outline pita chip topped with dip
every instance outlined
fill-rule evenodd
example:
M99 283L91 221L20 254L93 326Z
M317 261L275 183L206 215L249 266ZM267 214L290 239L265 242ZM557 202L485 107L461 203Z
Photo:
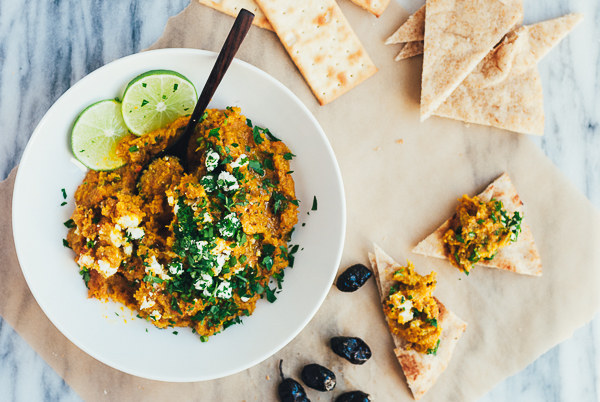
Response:
M494 181L481 193L474 197L463 196L455 214L415 247L412 251L417 254L444 259L449 259L451 263L468 274L473 265L478 265L510 271L521 274L535 276L542 276L542 264L531 230L523 221L523 204L508 175L504 173Z
M395 345L394 351L406 377L410 389L415 399L421 398L434 384L450 362L456 344L466 328L467 324L449 310L436 298L431 295L436 286L435 272L422 276L415 272L412 263L408 262L406 266L402 266L396 262L379 247L374 244L374 253L369 253L369 260L375 275L384 313Z

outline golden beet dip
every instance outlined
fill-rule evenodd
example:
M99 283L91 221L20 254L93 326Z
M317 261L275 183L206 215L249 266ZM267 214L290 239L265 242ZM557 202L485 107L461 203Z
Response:
M436 273L432 271L429 275L422 276L415 272L413 264L408 260L407 266L402 267L393 273L392 278L394 282L390 289L389 295L385 301L383 308L388 320L391 330L407 342L407 348L411 348L422 353L436 354L439 343L439 339L442 329L438 322L439 314L438 303L432 295L436 285Z
M89 171L75 194L76 206L67 240L89 289L89 297L113 300L125 304L158 327L189 326L203 339L239 321L241 316L250 315L260 297L274 301L276 288L268 288L271 277L281 287L285 267L293 265L293 254L297 248L288 249L288 242L297 219L297 203L289 162L294 156L285 144L273 136L268 129L256 127L234 107L223 110L208 109L188 146L188 170L187 174L176 157L157 158L141 173L143 166L175 139L187 124L188 118L183 116L167 127L139 137L128 135L118 145L118 153L127 160L127 165L110 172Z
M501 201L493 199L488 202L481 201L477 196L471 197L464 194L450 222L450 227L443 236L443 240L446 246L447 255L451 263L468 274L474 264L482 260L491 260L501 248L516 240L520 231L522 216L518 211L511 216L507 213Z

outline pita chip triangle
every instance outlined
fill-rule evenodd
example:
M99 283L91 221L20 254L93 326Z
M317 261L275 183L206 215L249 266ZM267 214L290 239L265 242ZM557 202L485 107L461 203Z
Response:
M424 5L407 19L385 42L386 45L417 41L423 41L425 30L425 5Z
M423 53L423 48L424 44L423 41L415 41L409 42L404 44L404 45L394 60L398 61L409 58L419 55Z
M542 276L541 258L535 244L532 232L526 223L527 216L524 215L520 233L516 242L510 244L499 250L494 258L488 261L482 260L475 265L511 271L520 274L535 276ZM482 192L478 196L482 201L487 202L493 198L502 202L506 211L512 214L516 211L523 213L523 204L507 173L503 174L495 180ZM438 258L447 259L443 236L450 226L450 218L430 235L418 244L412 251L418 254Z
M535 64L569 33L581 19L580 15L572 14L563 17L529 26L521 27L507 34L500 45L493 50L434 113L435 115L477 124L487 125L525 134L544 135L543 91L539 74Z
M467 324L443 305L436 297L439 310L438 324L442 329L436 355L419 353L412 349L407 348L407 343L401 338L390 330L395 346L394 352L402 368L414 398L419 399L431 388L449 364L456 344L466 329ZM386 300L393 282L392 275L401 265L396 262L379 247L374 245L375 253L369 253L369 260L375 276L382 303Z
M381 15L388 5L391 0L351 0L352 2L373 14L378 17Z
M504 35L522 19L522 0L427 0L426 5L423 70L421 96L421 121L426 120L451 94L488 53L501 40Z

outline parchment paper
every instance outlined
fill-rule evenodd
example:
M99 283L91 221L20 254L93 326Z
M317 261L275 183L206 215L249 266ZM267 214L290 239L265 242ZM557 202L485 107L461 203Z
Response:
M526 136L435 118L419 124L420 57L397 64L393 60L397 49L382 44L407 14L393 2L379 20L345 0L340 5L379 69L375 76L327 106L320 107L273 33L253 27L238 56L275 76L297 94L318 118L333 146L343 174L348 210L346 245L340 270L356 262L367 263L367 253L375 241L401 263L409 257L421 272L438 271L437 297L469 324L445 373L423 400L430 401L460 401L476 399L509 375L516 373L554 345L571 336L574 330L591 319L600 304L597 293L600 276L600 216ZM179 384L156 382L133 377L103 365L79 350L54 328L33 299L18 266L11 232L11 201L14 173L0 186L0 315L86 400L110 399L124 401L153 400L276 401L277 362L283 358L286 373L297 378L304 363L317 362L330 368L338 375L338 385L332 393L308 392L312 401L329 401L344 391L362 389L377 401L412 400L397 360L378 301L376 286L372 279L355 294L343 294L333 287L321 309L301 334L280 352L254 368L217 381ZM525 218L532 229L543 259L544 273L539 279L477 267L468 278L443 261L410 254L410 249L450 215L459 196L478 193L503 171L508 171L525 203ZM152 48L184 46L218 51L233 20L194 2L183 12L169 21L164 34ZM373 356L364 366L354 366L333 354L328 347L328 339L335 335L361 336L373 349Z

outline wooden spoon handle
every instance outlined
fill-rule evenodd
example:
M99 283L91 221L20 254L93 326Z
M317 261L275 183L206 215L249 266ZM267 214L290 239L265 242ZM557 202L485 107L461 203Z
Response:
M239 13L218 55L217 59L207 80L184 132L178 141L176 146L186 149L190 138L193 133L195 128L223 78L240 46L249 30L255 15L246 9L242 9ZM179 152L173 152L184 157L186 153L183 149ZM184 166L187 161L183 160Z

